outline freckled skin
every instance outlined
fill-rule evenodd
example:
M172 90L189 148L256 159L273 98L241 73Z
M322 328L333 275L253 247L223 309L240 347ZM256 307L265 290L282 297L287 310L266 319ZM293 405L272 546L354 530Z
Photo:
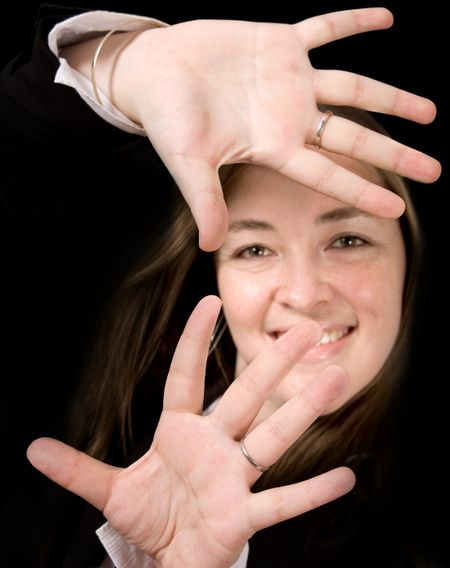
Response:
M339 364L347 370L350 378L350 387L326 409L325 413L335 411L373 379L389 355L399 330L406 262L403 238L398 220L384 219L355 212L347 218L318 222L320 215L349 206L309 189L274 172L258 166L245 166L236 177L226 192L231 228L234 222L251 219L271 224L272 230L255 227L229 231L223 245L216 254L217 281L224 311L237 351L236 375L240 373L273 338L272 332L285 330L302 321L315 320L327 330L345 330L345 337L314 349L294 367L272 395L270 404L277 407L297 392L321 370L331 364ZM348 158L332 158L372 181L378 181L375 170Z

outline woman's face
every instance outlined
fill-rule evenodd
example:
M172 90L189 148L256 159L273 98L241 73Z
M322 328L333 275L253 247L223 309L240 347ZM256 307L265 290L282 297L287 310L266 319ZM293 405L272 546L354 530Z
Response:
M278 406L296 393L321 370L331 364L339 364L347 370L350 378L349 388L325 412L335 411L371 381L380 369L391 351L399 329L405 271L405 252L399 221L374 217L307 188L272 171L256 166L244 166L231 183L226 195L231 220L224 244L216 253L217 280L225 316L237 350L236 374L240 373L265 347L295 324L312 319L322 326L324 333L321 343L311 349L278 386L271 401ZM366 178L377 179L374 171L352 160L346 159L345 165Z

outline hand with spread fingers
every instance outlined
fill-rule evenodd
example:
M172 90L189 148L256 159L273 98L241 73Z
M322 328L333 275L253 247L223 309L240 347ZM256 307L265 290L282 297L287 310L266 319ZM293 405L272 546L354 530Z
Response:
M330 366L268 418L255 421L260 409L272 390L305 352L318 342L322 333L320 325L310 322L294 327L255 359L227 390L212 413L206 417L202 415L204 371L211 335L221 302L217 297L209 296L200 302L189 319L174 355L166 386L163 412L151 447L143 457L125 470L108 466L54 439L38 439L30 447L27 455L34 466L57 483L80 496L103 511L110 524L130 542L149 554L162 566L179 566L201 568L229 567L239 555L245 543L256 531L305 512L343 495L353 487L354 475L348 468L342 467L297 484L255 493L249 491L262 472L276 461L332 400L341 394L347 385L347 374L338 366Z
M434 182L440 176L440 165L436 160L403 144L345 119L322 113L318 105L345 105L397 116L424 124L431 122L435 116L435 105L429 100L367 77L337 70L320 70L312 67L307 52L325 44L359 33L388 28L393 24L392 14L383 7L335 12L310 18L293 25L237 21L201 20L184 22L171 27L114 35L109 38L97 63L97 85L126 116L143 125L153 145L176 181L191 209L199 230L200 246L205 250L215 250L221 245L227 228L227 212L217 171L222 164L242 162L265 166L307 186L369 212L385 217L399 217L405 205L400 198L329 160L317 147L354 158L424 183ZM70 46L63 52L68 61L89 77L93 51L98 45L98 40L89 40L80 53L80 46Z

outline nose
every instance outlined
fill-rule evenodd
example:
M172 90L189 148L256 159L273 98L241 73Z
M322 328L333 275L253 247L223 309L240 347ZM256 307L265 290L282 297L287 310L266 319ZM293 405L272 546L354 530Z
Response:
M279 273L276 291L276 300L284 306L293 309L306 312L310 312L320 307L321 308L331 301L334 294L332 285L328 278L324 268L320 266L318 262L303 257L300 259L293 259L282 268Z

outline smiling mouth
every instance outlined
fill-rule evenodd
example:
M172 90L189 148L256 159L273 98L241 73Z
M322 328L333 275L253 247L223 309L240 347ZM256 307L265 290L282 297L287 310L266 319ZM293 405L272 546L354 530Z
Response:
M337 329L331 329L325 330L321 339L315 346L320 346L337 342L344 337L350 334L354 331L355 327L353 326L346 327ZM271 338L274 341L286 333L286 331L275 331L268 334Z

